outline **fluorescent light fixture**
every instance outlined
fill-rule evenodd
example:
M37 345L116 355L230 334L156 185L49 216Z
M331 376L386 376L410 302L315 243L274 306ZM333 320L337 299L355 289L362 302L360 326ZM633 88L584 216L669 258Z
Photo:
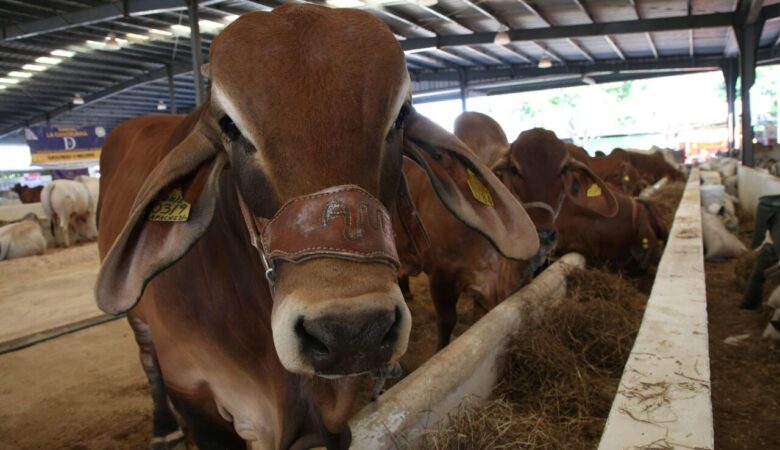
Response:
M589 85L593 85L597 84L597 81L591 77L587 76L583 76L582 79L583 82Z
M417 2L419 5L428 7L435 6L438 2L438 0L417 0Z
M17 78L28 78L32 77L33 74L29 72L17 71L12 71L8 73L9 76Z
M57 49L53 51L50 54L54 56L66 57L68 58L72 57L77 53L74 51L59 49Z
M418 49L405 50L406 55L407 54L413 54L435 50L438 48L435 46L428 46L430 47L416 48Z
M337 8L355 8L364 6L364 2L357 0L326 0L326 5Z
M224 28L224 24L208 20L199 20L199 26L202 30L206 32L210 32L217 31Z
M126 36L127 40L144 41L151 39L148 36L134 33L127 33Z
M191 30L189 26L179 25L181 24L176 24L171 26L171 30L172 30L177 33L182 34L190 34Z
M30 64L26 64L22 66L23 71L24 70L37 72L41 72L44 71L48 69L48 66L44 65Z
M6 88L6 86L2 84L0 84L0 90L5 90Z
M89 47L97 49L106 49L107 47L107 43L105 42L90 40L86 40L86 45Z
M19 83L20 80L16 78L0 78L0 84L15 84Z
M497 32L494 38L494 44L501 45L506 45L510 43L511 41L510 37L506 31L502 29L502 31Z
M168 109L167 105L161 100L160 100L157 105L157 110L160 111L164 111Z
M227 23L231 23L240 17L237 15L228 15L223 18L223 21Z
M80 94L75 94L73 99L72 102L75 105L83 105L85 102L83 98Z
M538 64L538 68L543 69L551 68L552 66L552 62L550 58L545 55L539 60Z
M43 56L36 59L35 62L43 64L55 65L61 63L63 59L44 56Z
M172 34L171 32L163 30L155 29L150 29L149 32L151 34L159 35L160 36L171 36Z

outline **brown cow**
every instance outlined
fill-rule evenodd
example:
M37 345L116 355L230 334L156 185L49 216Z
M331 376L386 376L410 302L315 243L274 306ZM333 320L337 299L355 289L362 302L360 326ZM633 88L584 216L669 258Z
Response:
M13 186L12 190L17 193L19 197L21 202L26 204L31 203L37 203L41 201L41 193L43 186L28 187L18 183Z
M99 307L110 314L128 313L154 399L152 448L170 448L183 436L167 400L171 399L199 448L348 448L351 439L347 423L356 395L357 374L373 373L381 380L405 351L411 323L396 281L398 264L389 215L404 187L401 175L402 153L412 157L423 169L447 209L491 241L506 256L522 260L537 252L538 240L521 206L499 181L459 140L410 109L410 82L400 45L385 24L364 11L292 4L267 12L247 14L235 21L212 41L208 74L213 86L205 102L188 116L146 116L123 123L107 137L101 156L99 248L102 262L95 291ZM466 180L478 180L493 201L491 208L472 199Z
M591 157L590 156L585 149L581 147L571 143L565 143L566 148L572 158L584 163L587 164Z
M584 255L590 264L606 264L613 268L636 272L643 272L652 264L657 263L661 253L660 241L667 241L668 231L660 221L658 212L650 202L636 199L613 188L613 193L619 205L618 214L611 218L599 217L575 204L566 202L556 222L559 237L556 253L560 255L570 252L578 252ZM603 191L598 195L604 195Z
M470 148L479 158L483 162L491 168L495 165L506 155L509 150L510 145L505 133L500 125L488 115L477 112L464 112L456 118L454 125L454 134Z
M612 215L618 210L614 200L607 195L594 199L586 198L586 191L595 183L602 184L585 166L569 159L562 142L550 131L539 129L523 132L509 150L500 155L492 155L487 149L501 151L501 140L490 141L499 135L500 126L484 114L465 113L469 120L460 120L456 131L473 144L478 141L484 145L475 151L494 163L496 172L515 195L522 200L538 231L541 245L539 253L528 263L507 260L495 251L486 240L449 216L419 169L408 163L404 164L411 196L430 238L430 249L422 260L410 260L407 240L399 235L399 246L406 273L426 272L429 277L430 292L437 314L438 341L439 349L447 345L456 322L457 303L462 293L470 293L478 310L488 311L522 285L555 245L554 218L564 199L594 210L596 214ZM480 130L485 130L486 136L480 136Z
M570 155L576 159L588 165L594 173L604 181L614 185L627 194L634 196L639 194L646 185L642 181L639 173L635 167L633 166L625 153L615 152L607 156L602 156L590 157L584 149L578 146L571 144L566 144Z
M625 153L632 165L638 170L641 177L645 178L644 181L646 185L651 185L663 178L668 177L670 181L678 181L684 179L684 174L682 173L669 163L661 152L657 151L652 153L643 153L615 148L611 154L620 153Z

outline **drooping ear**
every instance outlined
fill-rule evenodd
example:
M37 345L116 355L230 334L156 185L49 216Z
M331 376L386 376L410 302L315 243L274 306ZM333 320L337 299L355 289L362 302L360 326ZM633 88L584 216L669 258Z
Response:
M150 174L137 195L127 222L104 259L98 274L95 290L96 299L100 309L109 314L120 314L126 312L138 302L146 286L151 279L180 259L201 237L212 220L218 193L218 180L226 160L226 154L218 150L218 146L200 133L198 126L190 135L164 157ZM191 206L186 214L187 204Z
M501 254L510 259L525 260L537 253L539 246L538 238L534 225L519 202L489 169L455 136L413 110L407 119L404 134L404 152L425 170L437 195L448 210L463 223L486 237Z
M602 180L598 177L584 164L575 160L568 161L568 169L563 176L565 194L568 200L579 206L592 211L604 217L609 218L614 217L618 212L619 207L613 193Z

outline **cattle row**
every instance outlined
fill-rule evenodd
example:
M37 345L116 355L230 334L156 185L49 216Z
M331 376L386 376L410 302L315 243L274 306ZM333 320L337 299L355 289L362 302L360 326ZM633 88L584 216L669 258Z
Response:
M100 202L97 209L98 247L102 263L94 292L100 309L111 314L127 314L152 391L152 448L172 448L184 439L179 417L199 448L348 448L352 437L348 424L360 391L361 375L371 376L379 393L386 378L396 375L413 324L397 278L427 272L436 313L440 348L450 342L459 293L471 292L486 311L531 279L554 254L581 251L591 262L634 271L646 270L658 257L667 234L651 202L633 197L638 190L665 177L683 177L663 155L622 152L592 159L542 128L524 132L511 144L491 118L468 113L459 119L454 136L417 112L411 105L411 83L397 39L382 22L364 11L288 3L273 11L242 15L211 42L209 64L202 69L212 87L203 104L187 116L145 116L122 123L106 137L101 157Z
M23 218L3 225L0 229L0 260L12 259L43 254L47 247L54 246L68 247L74 243L93 241L97 238L96 211L99 188L99 179L87 176L79 176L72 180L55 180L45 186L28 188L17 185L14 189L25 203L33 203L40 202L46 218L42 222L35 213L28 213Z

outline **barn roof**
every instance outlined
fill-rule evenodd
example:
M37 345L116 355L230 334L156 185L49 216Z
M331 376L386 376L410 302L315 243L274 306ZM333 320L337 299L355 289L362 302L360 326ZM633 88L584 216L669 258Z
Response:
M331 6L358 7L376 15L392 29L404 48L418 101L456 98L463 82L471 93L490 94L640 78L720 68L726 59L739 54L734 28L752 21L763 22L758 53L760 65L780 61L780 0L437 0L325 0ZM190 111L195 106L187 0L35 0L0 0L0 134L6 141L19 139L20 128L47 122L54 126L104 125L110 128L129 117L156 112L161 101L170 111L169 88L173 88L178 112ZM204 61L214 35L242 13L272 9L284 0L197 0ZM76 94L85 101L81 106L72 103Z

